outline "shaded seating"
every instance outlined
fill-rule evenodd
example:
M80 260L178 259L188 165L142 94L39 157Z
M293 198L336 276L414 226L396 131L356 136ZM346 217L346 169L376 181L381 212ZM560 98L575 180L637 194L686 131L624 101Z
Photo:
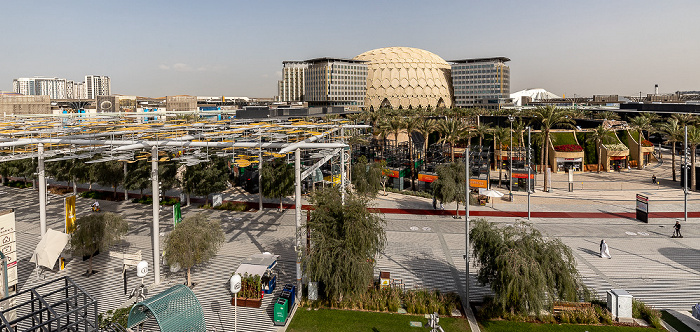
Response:
M206 326L201 305L192 291L186 285L176 285L144 301L138 303L133 306L129 313L127 327L131 328L146 321L151 317L155 318L161 331L174 332L197 331L206 332Z

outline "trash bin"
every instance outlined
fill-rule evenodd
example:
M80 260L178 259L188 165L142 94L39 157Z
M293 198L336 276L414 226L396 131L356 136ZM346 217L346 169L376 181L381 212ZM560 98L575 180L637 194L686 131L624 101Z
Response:
M274 306L274 325L281 325L281 326L285 325L288 314L288 300L285 298L279 297Z

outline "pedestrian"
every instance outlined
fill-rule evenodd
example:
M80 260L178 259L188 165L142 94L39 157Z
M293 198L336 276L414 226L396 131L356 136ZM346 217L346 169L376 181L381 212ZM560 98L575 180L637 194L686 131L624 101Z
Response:
M609 248L607 244L604 239L602 239L600 245L600 254L601 258L606 258L611 259L611 256L609 252Z
M437 201L435 196L434 195L432 203L434 211L435 210L437 209Z
M672 238L683 238L680 231L681 229L681 225L678 220L677 222L676 220L676 224L674 226L674 232L672 236Z
M656 176L654 175L656 174L652 175L652 183L655 184L656 184L657 180Z
M440 203L440 209L443 210L444 210L444 206L442 200Z

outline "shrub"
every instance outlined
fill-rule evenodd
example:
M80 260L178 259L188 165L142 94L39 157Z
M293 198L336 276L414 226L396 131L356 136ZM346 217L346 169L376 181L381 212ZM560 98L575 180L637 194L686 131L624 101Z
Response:
M243 203L233 202L225 202L220 205L216 207L214 207L214 209L219 210L242 211L246 211L250 210L250 208L247 204Z
M31 188L33 185L33 183L31 182L17 181L8 181L6 185L6 186L18 188L22 189L25 188Z
M560 145L554 146L554 150L558 152L579 152L583 151L583 148L579 145L571 144L568 144L564 145Z
M388 187L390 188L386 188L386 191L406 195L420 197L428 198L432 198L433 197L430 193L426 192L418 191L405 190L401 190Z
M87 191L79 194L80 197L93 199L97 199L104 200L111 199L112 196L111 193L104 192L98 191Z
M180 202L179 198L167 197L163 197L161 201L160 200L160 205L174 205L179 202ZM152 196L142 196L144 197L132 199L132 202L135 203L148 204L146 205L152 204Z
M643 319L655 328L662 328L663 326L660 320L661 314L659 311L647 306L643 302L633 299L633 317L636 318Z
M104 328L108 327L112 323L117 323L123 327L127 327L128 316L133 305L128 307L120 308L113 310L109 310L104 313L100 313L98 316L98 323L100 328Z

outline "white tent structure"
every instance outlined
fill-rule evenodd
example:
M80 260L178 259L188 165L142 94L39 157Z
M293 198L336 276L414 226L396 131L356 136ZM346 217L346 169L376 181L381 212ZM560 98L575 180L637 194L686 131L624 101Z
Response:
M539 101L553 99L558 99L563 98L554 94L541 88L537 88L533 89L527 89L516 92L510 94L510 98L514 101L514 106L522 106L522 97L529 97L533 101Z

